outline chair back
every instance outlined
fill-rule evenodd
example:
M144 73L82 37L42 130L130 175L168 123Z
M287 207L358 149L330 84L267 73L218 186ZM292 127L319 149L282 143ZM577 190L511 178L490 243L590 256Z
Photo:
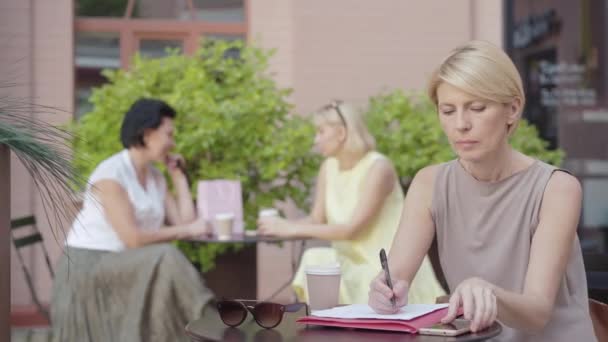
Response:
M432 266L433 270L438 281L446 293L451 293L446 279L441 266L439 257L438 248L438 244L437 239L435 236L427 253L430 262Z
M598 341L608 341L608 255L599 253L585 253L583 256L587 277L587 281L589 301L589 309L595 333L597 337Z
M593 299L589 299L589 309L592 322L595 334L599 342L608 342L608 304L603 303Z
M608 303L608 255L599 253L586 253L583 255L586 271L588 292L589 298L596 300L603 303Z
M40 311L48 319L49 315L47 310L40 301L33 284L31 270L27 267L22 254L22 248L39 244L41 247L48 270L52 278L54 278L54 272L51 264L49 255L43 241L43 237L40 233L37 226L35 216L27 216L11 220L11 239L16 251L17 258L19 262L32 298L34 302ZM30 227L31 229L29 233L21 233L26 227Z

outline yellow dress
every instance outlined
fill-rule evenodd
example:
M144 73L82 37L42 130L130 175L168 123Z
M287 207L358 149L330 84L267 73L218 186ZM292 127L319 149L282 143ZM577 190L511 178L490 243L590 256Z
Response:
M307 266L328 264L339 262L342 273L339 303L344 304L362 304L368 302L369 284L380 271L379 251L382 247L388 252L399 224L405 198L398 182L387 198L379 214L366 229L357 235L355 239L346 241L334 241L331 248L310 248L304 254L292 285L299 300L307 302L306 279L305 270ZM372 151L367 154L350 170L340 171L338 161L334 158L328 159L326 167L325 211L327 224L342 224L349 221L361 197L365 177L376 160L387 157ZM434 303L436 298L445 294L436 278L429 260L426 256L410 287L408 298L409 303Z

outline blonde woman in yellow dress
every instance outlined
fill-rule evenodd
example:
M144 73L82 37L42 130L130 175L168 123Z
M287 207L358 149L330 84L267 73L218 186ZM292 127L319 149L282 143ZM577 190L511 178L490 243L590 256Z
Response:
M394 166L388 158L375 150L375 141L369 132L360 113L345 104L334 102L315 114L314 121L316 127L315 146L325 159L320 168L312 211L305 219L289 220L277 217L265 217L258 221L259 233L287 237L298 236L331 241L331 248L314 248L306 251L293 283L293 287L299 300L306 301L306 281L304 270L308 265L320 265L338 262L343 273L340 291L340 304L367 303L370 282L381 269L378 256L381 248L389 249L399 223L404 202L404 197ZM410 303L434 303L436 297L445 295L435 276L430 262L426 257L410 287L408 294Z

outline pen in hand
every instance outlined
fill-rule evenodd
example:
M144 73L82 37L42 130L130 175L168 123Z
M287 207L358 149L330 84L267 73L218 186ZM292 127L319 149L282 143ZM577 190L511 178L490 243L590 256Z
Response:
M385 275L385 280L388 287L393 291L393 287L390 275L386 253L383 247L380 251L380 260L383 271L384 269ZM393 296L390 298L393 309L396 305L394 293Z

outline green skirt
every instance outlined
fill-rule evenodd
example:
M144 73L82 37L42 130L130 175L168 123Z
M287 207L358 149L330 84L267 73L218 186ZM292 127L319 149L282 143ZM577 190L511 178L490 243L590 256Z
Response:
M51 317L54 341L77 341L82 342L107 341L189 341L183 329L188 322L201 317L207 304L214 298L212 292L206 287L199 273L175 246L168 244L157 244L119 252L111 252L67 247L65 253L60 260L56 270L51 307ZM207 310L207 314L218 314L213 310Z

